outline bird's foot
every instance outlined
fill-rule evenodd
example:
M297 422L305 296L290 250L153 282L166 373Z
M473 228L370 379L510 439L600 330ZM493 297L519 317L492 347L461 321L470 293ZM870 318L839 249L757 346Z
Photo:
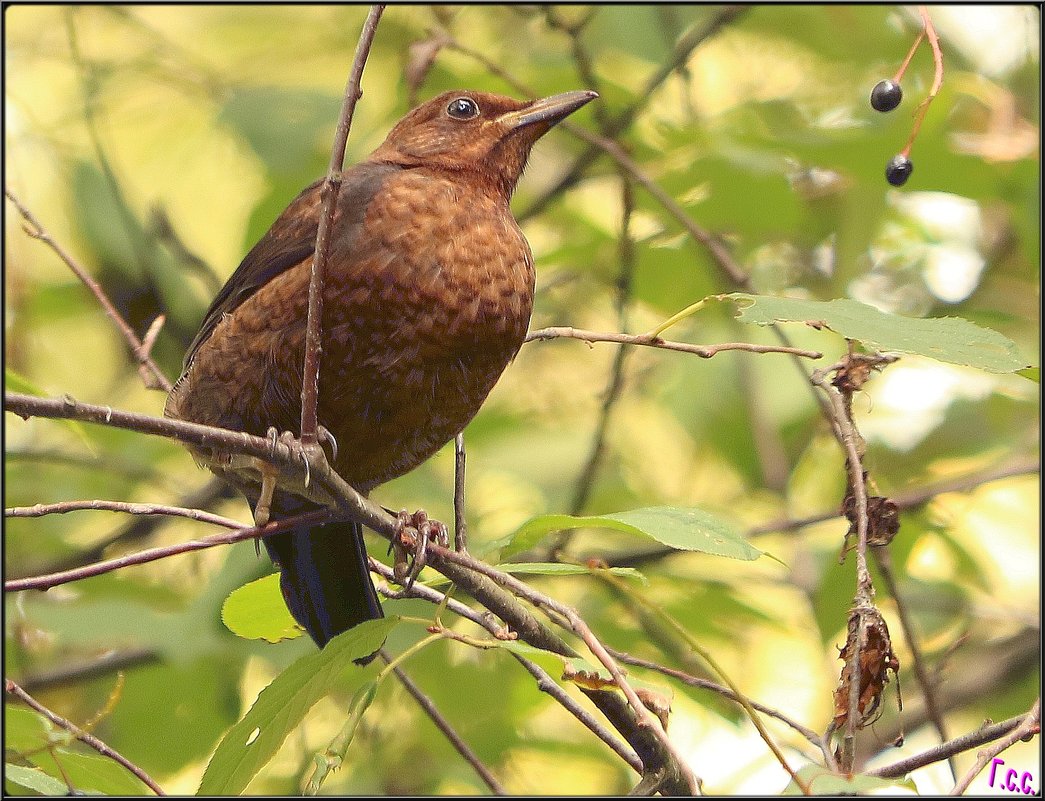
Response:
M426 562L427 548L431 540L444 547L450 543L446 525L436 520L430 519L425 511L419 510L411 515L404 508L397 516L398 521L397 530L392 542L393 550L395 554L393 568L396 580L406 588L410 588ZM412 552L412 558L407 557Z
M317 431L317 435L318 441L321 445L325 444L329 444L331 452L331 461L334 462L337 460L338 452L338 444L333 434L324 426L318 424Z

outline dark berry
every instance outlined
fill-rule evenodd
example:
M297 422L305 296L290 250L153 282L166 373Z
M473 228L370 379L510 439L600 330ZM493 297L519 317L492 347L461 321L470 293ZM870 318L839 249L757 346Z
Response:
M913 171L913 164L907 156L900 154L891 159L887 166L885 174L889 183L894 186L901 186L906 183Z
M872 90L870 97L870 102L873 109L880 112L888 112L893 110L898 107L902 99L902 90L900 85L890 80L886 79L879 82Z

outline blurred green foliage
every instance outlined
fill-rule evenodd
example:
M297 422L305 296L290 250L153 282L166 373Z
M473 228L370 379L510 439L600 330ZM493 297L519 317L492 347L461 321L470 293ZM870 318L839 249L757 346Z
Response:
M931 86L933 64L923 45L904 80L904 105L886 116L869 109L869 88L894 73L919 28L916 15L889 6L523 6L390 6L379 27L347 149L350 164L374 148L411 103L454 87L519 94L503 77L452 45L439 48L421 84L411 85L418 48L445 33L539 94L594 87L602 98L574 119L594 132L623 119L617 138L644 172L726 245L759 292L819 300L852 297L891 313L965 318L1014 340L1025 364L1040 365L1039 12L1033 8L931 9L945 46L946 75L911 154L916 170L903 190L885 184L884 164L906 144L915 107ZM16 6L5 9L5 167L7 186L97 279L140 334L159 313L167 315L154 355L172 377L211 296L286 203L324 172L343 88L366 9L352 6ZM618 346L560 341L527 344L468 431L468 519L474 551L544 514L606 514L653 506L698 507L748 526L837 510L844 488L844 462L802 373L782 354L721 353L709 360L638 347L624 360L622 389L608 413L604 450L583 508L571 508L597 432ZM217 744L279 672L316 652L306 637L274 644L235 637L220 621L225 597L272 568L245 543L151 563L53 590L5 598L5 670L51 708L81 724L105 707L118 682L112 671L81 674L76 666L131 649L148 657L133 664L94 731L174 792L193 793ZM848 608L855 589L853 559L837 564L846 523L840 518L752 540L785 564L650 550L651 542L621 531L581 530L568 539L568 556L635 566L650 582L622 592L592 577L526 575L526 580L573 606L607 644L673 667L702 672L674 637L632 601L635 592L667 611L712 652L748 694L821 731L830 719ZM951 736L1029 707L1038 681L1034 646L1040 596L1039 481L1024 473L943 495L905 513L891 552L897 581L943 699L961 697L945 716ZM572 186L543 201L589 145L556 130L538 144L514 202L539 266L533 325L644 332L705 295L738 290L654 197L638 185L623 247L624 192L616 163L597 152ZM1021 377L990 375L906 357L874 378L853 405L869 446L865 464L880 495L908 492L1038 457L1039 386ZM625 793L636 777L543 692L507 653L441 641L403 665L511 793ZM164 398L143 388L126 347L91 297L50 251L23 235L16 210L6 205L4 362L22 388L159 415ZM176 444L123 431L5 416L5 503L8 507L86 498L177 503L209 479ZM326 793L471 794L486 789L401 687L383 681ZM742 715L708 692L675 686L672 730L711 792L781 792L789 781L758 741L737 739ZM5 523L4 576L26 576L66 565L128 524L111 513L81 512ZM346 684L313 707L246 791L296 794L343 723L353 694ZM7 757L93 791L136 792L136 780L77 745L33 755L26 711L7 707ZM453 451L446 448L426 465L374 493L379 502L452 519ZM723 307L705 309L670 330L676 340L774 342L769 331L741 325ZM879 601L901 661L909 741L929 745L895 601L875 573ZM177 518L106 554L200 537L206 528ZM845 352L844 340L830 332L789 325L792 344L825 352L822 368ZM861 735L866 755L886 748L898 718L888 690L881 722ZM769 724L796 766L819 756L790 728ZM387 643L396 654L425 636L419 624L400 624ZM430 619L435 609L418 601L388 601L387 612ZM922 792L950 789L926 770L914 775ZM216 511L247 520L242 501L219 501ZM4 786L21 793L39 777L21 772ZM669 678L632 667L632 675L671 689ZM1014 757L1033 771L1034 745ZM444 623L477 634L446 612Z

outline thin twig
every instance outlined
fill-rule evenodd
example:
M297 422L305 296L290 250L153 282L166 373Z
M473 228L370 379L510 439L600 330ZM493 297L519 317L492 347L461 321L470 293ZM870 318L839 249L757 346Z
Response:
M578 125L563 121L561 126L579 138L602 150L621 166L661 204L691 236L705 248L718 266L734 284L745 288L749 287L749 279L743 268L736 262L726 246L716 237L693 220L676 200L639 167L616 142L593 133Z
M741 705L739 697L726 686L644 659L626 653L607 646L607 650L619 661L635 666L651 670L673 678L687 685L714 692ZM816 732L806 727L773 708L751 700L751 705L755 710L779 720L792 728L820 751L829 764L832 759L828 743Z
M142 769L112 748L93 735L60 716L41 704L13 680L5 679L5 693L17 698L48 719L52 723L69 732L77 739L104 756L118 763L130 771L152 790L158 796L166 795L156 782Z
M613 137L626 130L654 96L656 92L665 81L689 60L690 56L697 47L745 11L746 7L739 5L731 5L716 9L711 19L704 26L696 26L685 32L678 40L671 56L661 62L642 88L638 91L630 104L621 111L611 123L610 133ZM599 148L589 142L589 147L577 157L572 166L565 171L560 179L518 216L521 223L541 212L556 197L576 183L598 156ZM467 53L466 49L454 42L452 46Z
M914 770L936 762L951 758L957 754L995 740L1014 730L1024 721L1025 715L1020 715L999 723L985 725L978 729L928 749L921 753L882 767L867 770L866 775L884 778L899 778Z
M33 569L32 573L54 573L91 563L103 558L108 550L116 545L128 545L141 540L150 535L169 518L153 516L136 516L105 537L79 551L61 556ZM207 509L219 500L231 498L234 491L231 486L215 475L202 486L187 493L176 501L175 506L195 510ZM237 522L237 528L245 524ZM9 578L21 577L10 574Z
M787 346L764 345L744 342L722 343L711 345L701 345L665 340L645 334L631 334L612 332L600 332L566 326L552 326L529 332L526 337L526 342L559 338L572 338L590 343L603 342L644 346L693 354L705 359L710 358L721 352L736 350L762 354L767 353L783 353L816 360L824 356L821 352Z
M1036 734L1040 734L1040 709L1041 701L1040 695L1027 714L1023 718L1019 725L1003 738L978 753L976 762L963 777L950 791L950 795L961 795L969 786L974 779L992 759L1018 741Z
M42 590L100 575L130 566L143 564L180 554L238 542L244 540L268 536L304 523L329 520L330 510L323 509L269 523L265 527L243 526L227 533L221 533L198 539L143 550L108 560L101 561L64 571L4 581L4 592L17 592L31 589Z
M939 39L926 6L920 5L918 10L924 25L923 35L928 39L933 54L934 64L934 80L929 92L925 99L920 103L915 112L915 121L909 139L900 154L908 157L914 142L920 130L929 106L940 90L943 80L943 62Z
M454 515L455 529L454 546L457 551L467 552L467 525L465 511L466 470L466 455L464 435L461 431L454 439L455 456Z
M170 381L163 373L149 355L149 350L137 336L129 324L125 321L100 285L50 234L41 224L33 214L10 190L5 188L5 195L15 206L28 225L23 228L28 236L38 240L51 248L98 300L107 315L129 344L132 353L139 366L139 371L147 388L158 389L169 392L172 386Z
M994 481L1015 476L1039 473L1041 468L1040 457L1031 457L1008 464L990 466L986 470L889 496L900 510L914 509L922 506L942 494L966 491ZM784 518L756 526L748 530L746 536L757 536L775 532L784 532L796 530L842 516L837 508L801 518Z
M301 441L304 446L314 446L318 440L318 391L321 354L324 276L329 250L333 219L341 184L345 152L355 106L362 93L360 86L363 70L372 45L377 25L385 7L382 3L371 7L363 27L350 73L337 126L327 175L321 190L322 208L319 220L308 294L308 313L305 341L301 420Z
M409 676L401 667L395 666L392 671L407 691L411 695L433 723L443 734L452 746L472 768L493 794L502 796L507 794L497 779L437 708L434 703ZM389 664L391 660L382 648L381 657Z
M150 648L131 648L123 650L115 650L107 651L97 657L79 661L66 661L52 669L26 674L21 677L20 683L26 691L43 690L86 682L135 667L161 661L161 655L157 650Z
M29 518L87 510L99 510L121 512L134 515L158 515L182 517L234 529L243 528L245 524L239 521L198 509L157 504L147 504L95 499L58 502L50 504L38 504L27 507L12 507L4 509L4 516L12 518Z
M570 509L571 515L580 515L586 506L595 483L595 477L603 459L612 413L623 391L625 365L631 349L625 346L618 349L615 354L589 454L578 480L575 494ZM635 264L634 242L630 232L630 225L635 206L633 186L623 173L621 179L622 210L618 254L620 269L618 277L616 303L619 329L626 330L629 326L628 311L631 297ZM552 555L564 550L573 533L567 530L559 535L550 549ZM579 35L574 35L575 49L585 50L580 46Z

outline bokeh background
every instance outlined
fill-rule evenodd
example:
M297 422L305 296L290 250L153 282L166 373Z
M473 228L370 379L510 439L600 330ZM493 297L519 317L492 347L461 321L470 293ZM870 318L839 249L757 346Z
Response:
M1012 337L1029 365L1040 364L1040 17L1033 7L930 7L946 54L944 84L913 147L914 175L901 190L886 184L883 167L903 146L934 74L928 46L920 47L904 80L905 103L886 116L868 107L870 87L895 73L921 25L913 7L699 7L390 6L379 27L347 147L350 164L374 149L411 103L457 87L520 95L506 74L541 95L592 87L603 96L572 119L615 140L695 221L722 238L759 292L825 299L848 296L906 316L960 316ZM365 7L12 6L5 9L5 184L93 274L140 333L161 312L168 317L153 353L172 377L212 295L297 191L322 175ZM654 505L702 506L747 528L836 510L844 489L844 462L801 371L781 354L723 353L710 360L647 349L620 355L616 345L558 341L527 344L469 430L468 516L473 544L498 539L541 512L609 512ZM930 672L937 678L950 736L1027 711L1040 685L1039 387L1033 381L906 357L872 380L854 404L879 494L914 493L953 480L961 486L906 512L890 554ZM247 543L160 561L49 591L5 598L5 671L62 714L82 724L110 704L94 731L175 792L194 793L211 750L271 678L313 646L303 638L275 645L238 639L221 624L219 609L228 592L272 569ZM846 522L840 519L751 538L779 559L744 563L697 554L645 556L653 544L602 530L570 539L568 554L637 565L650 584L635 589L681 620L752 697L822 731L830 719L848 606L855 588L853 560L837 563ZM513 203L539 265L533 324L643 332L702 296L737 289L660 204L597 152L568 188L555 188L589 147L560 129L539 142ZM625 793L635 777L506 656L443 641L414 657L406 667L510 791L519 794ZM52 252L23 234L16 210L5 200L4 353L7 386L159 415L164 397L143 388L123 342L90 296ZM210 479L177 444L127 432L5 415L5 507L83 498L201 504L247 521L245 504L209 489ZM485 789L402 689L386 682L326 793L470 793ZM711 793L776 793L788 779L743 716L708 693L675 685L671 731ZM11 578L210 532L182 519L151 526L103 512L6 522L3 570ZM533 579L545 591L574 605L608 644L671 666L690 663L632 604L594 579ZM933 744L892 597L878 581L878 598L902 665L903 714L888 689L880 721L861 735L862 754L880 765ZM323 699L248 791L293 794L342 723L347 697ZM374 495L382 503L452 519L453 456L451 448ZM774 341L767 331L736 325L725 308L710 308L672 329L671 337L693 342ZM839 357L845 343L831 332L788 326L795 343ZM1005 752L1006 764L1041 776L1037 741ZM921 792L945 791L953 782L944 764L914 774ZM796 765L815 754L787 728L769 724ZM387 609L430 617L431 606L396 600ZM402 627L389 644L401 650L424 633ZM972 789L994 793L982 775ZM901 727L907 744L889 747Z

